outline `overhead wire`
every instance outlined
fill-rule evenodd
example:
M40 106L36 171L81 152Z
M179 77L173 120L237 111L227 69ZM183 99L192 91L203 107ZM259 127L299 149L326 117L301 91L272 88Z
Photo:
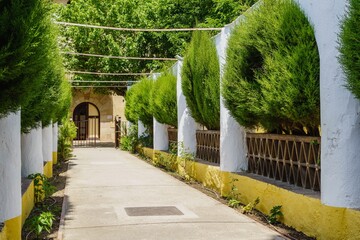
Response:
M127 28L113 27L97 25L85 24L76 23L64 22L60 22L56 21L53 23L60 25L69 26L73 26L89 28L103 29L119 31L141 32L173 32L194 31L220 31L223 29L221 28L164 28L160 29L154 28L150 29L146 28Z
M114 59L118 59L137 60L150 60L169 61L177 61L177 59L175 58L171 58L153 57L137 57L119 56L106 55L94 54L83 53L73 52L61 52L62 54L71 55L83 56L94 57L98 57Z

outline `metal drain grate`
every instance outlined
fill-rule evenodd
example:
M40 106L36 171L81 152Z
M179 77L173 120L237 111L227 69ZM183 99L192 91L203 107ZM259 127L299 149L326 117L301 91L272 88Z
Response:
M161 206L157 207L129 207L125 208L125 210L128 216L167 216L180 215L184 215L179 209L174 206Z

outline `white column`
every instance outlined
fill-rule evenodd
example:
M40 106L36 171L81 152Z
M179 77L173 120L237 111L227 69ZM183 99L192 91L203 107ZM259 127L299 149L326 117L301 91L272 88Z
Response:
M38 128L32 129L29 133L21 135L21 173L22 177L26 177L31 174L39 173L43 173L43 165L42 140L42 129L41 124Z
M3 118L0 118L0 223L5 221L21 215L21 138L20 111L15 113L11 113L7 116Z
M57 159L58 145L58 122L55 122L52 126L52 135L53 139L52 140L52 160L55 162L53 163L57 163Z
M58 124L57 122L53 124L52 134L53 138L52 145L53 145L52 150L53 152L57 152L58 150Z
M153 126L154 134L154 150L161 150L166 151L169 149L168 132L168 127L166 124L162 124L156 121L155 117L154 119L154 128Z
M184 152L185 153L194 154L196 153L196 124L195 120L191 117L189 108L187 106L185 98L182 91L181 82L181 78L182 60L177 61L177 69L176 73L177 79L177 97L178 129L178 156L182 156Z
M43 127L42 132L42 144L43 160L44 162L48 162L52 161L52 151L53 147L52 142L53 138L52 137L52 124L47 125L49 126Z
M300 5L305 11L315 28L315 33L321 61L320 64L320 86L321 108L321 130L322 134L321 141L321 199L324 204L337 207L343 207L360 208L360 156L359 152L360 140L360 117L359 119L360 108L359 101L343 86L346 84L345 77L338 59L339 54L338 49L338 34L340 30L341 21L345 13L346 7L346 0L313 0L311 1L299 0Z
M229 110L225 107L224 102L222 95L220 95L220 170L230 172L235 172L246 171L248 168L248 163L246 155L247 154L246 137L246 132L244 128L240 126L234 118L230 114ZM228 43L228 38L233 27L233 25L229 25L224 27L219 35L215 39L218 54L220 63L220 76L221 82L224 72L224 67L226 63L226 50Z
M144 135L145 133L146 135L146 128L144 124L139 120L138 121L138 137L140 137Z

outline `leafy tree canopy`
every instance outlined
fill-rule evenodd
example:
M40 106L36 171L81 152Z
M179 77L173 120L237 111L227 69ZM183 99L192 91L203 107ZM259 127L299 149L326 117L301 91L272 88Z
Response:
M59 7L58 16L59 21L130 28L179 28L199 26L206 27L220 27L231 22L257 0L151 0L147 1L135 0L111 0L107 1L87 0L73 0L66 6ZM187 32L123 32L100 29L93 29L77 27L62 27L62 38L63 50L84 53L93 53L107 55L157 57L173 57L178 54L182 54L191 37L191 33ZM125 60L77 56L67 56L67 69L106 72L145 72L154 71L162 68L169 63L154 61ZM77 74L74 79L83 80L131 80L136 77L122 76L100 76ZM123 94L126 88L117 88L116 92ZM100 91L101 87L95 90Z

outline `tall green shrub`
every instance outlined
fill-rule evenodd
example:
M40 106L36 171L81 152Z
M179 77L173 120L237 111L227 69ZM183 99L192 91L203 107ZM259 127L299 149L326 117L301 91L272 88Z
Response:
M166 72L160 76L154 83L151 93L151 100L150 104L153 115L158 122L176 127L177 127L177 110L176 81L176 77L170 73Z
M0 5L0 101L0 116L4 116L9 112L15 111L30 100L44 80L44 72L46 72L46 67L48 63L48 51L47 42L52 36L48 34L51 23L49 14L50 6L50 1L46 0L14 0L12 1L2 1Z
M235 119L242 125L248 128L261 126L270 132L317 135L320 122L319 60L319 56L313 29L305 15L296 3L290 0L264 0L262 4L246 16L246 20L239 24L234 30L229 40L223 86L223 94L226 105Z
M215 45L206 32L195 32L192 39L188 50L185 56L182 71L182 89L192 116L197 122L205 126L210 130L218 130L220 127L220 67Z
M360 22L360 2L356 0L350 0L349 3L348 13L344 20L341 28L340 39L340 61L342 65L346 75L347 79L347 86L352 93L360 100L360 44L359 40L360 34L360 30L359 26Z
M127 119L132 122L136 124L139 119L143 124L147 126L147 127L152 126L153 120L153 116L150 107L150 93L152 90L153 84L153 80L148 79L144 78L132 86L127 92L125 97L126 101L125 114Z

